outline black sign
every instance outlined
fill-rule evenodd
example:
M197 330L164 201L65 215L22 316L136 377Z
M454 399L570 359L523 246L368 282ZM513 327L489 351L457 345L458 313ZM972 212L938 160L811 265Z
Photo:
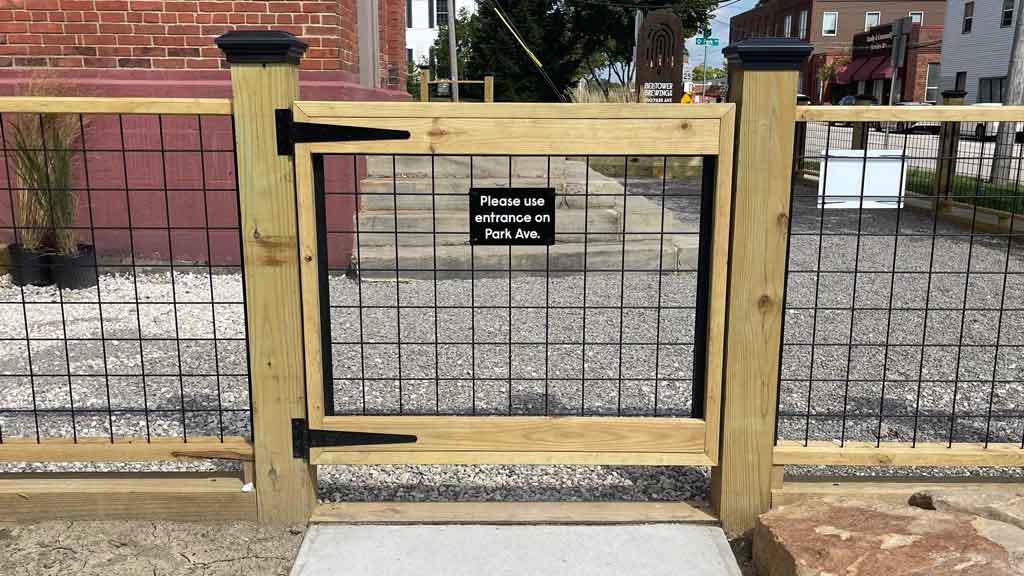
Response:
M637 51L637 89L643 101L657 103L679 103L682 95L683 39L681 35L681 21L672 11L667 9L653 12L643 20L640 30Z
M555 240L555 188L470 188L470 244L475 245L553 245Z

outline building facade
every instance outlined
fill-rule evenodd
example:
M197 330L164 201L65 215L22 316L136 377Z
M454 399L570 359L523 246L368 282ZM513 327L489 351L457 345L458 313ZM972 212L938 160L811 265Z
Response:
M947 5L945 30L943 36L942 73L941 89L946 90L960 89L966 92L965 103L1004 102L1005 87L1014 29L1018 8L1014 0L951 0Z
M945 0L912 0L894 1L872 0L763 0L754 8L730 19L730 43L750 37L765 36L778 36L803 38L813 45L814 50L807 63L800 72L798 90L811 98L814 103L830 102L833 96L827 71L841 69L843 62L851 59L854 35L899 18L909 17L922 26L937 26L944 23L946 11Z
M229 97L230 91L229 73L221 51L213 44L216 37L233 29L272 29L288 31L298 36L310 46L301 62L302 97L311 99L346 100L405 99L405 0L262 1L130 0L2 0L0 10L0 94L13 94L31 76L58 69L61 80L80 87L82 92L102 96Z
M943 26L915 24L898 34L893 23L873 27L869 30L854 35L850 61L838 70L828 89L833 100L846 95L869 95L879 104L910 102L938 103L939 99L940 66ZM893 42L901 42L905 47L903 62L895 71L892 64ZM896 79L895 90L892 83L894 75Z
M406 0L405 12L406 24L406 59L418 65L430 65L430 51L436 40L440 26L447 21L449 3L453 0ZM476 8L476 0L455 0L456 10L474 12Z

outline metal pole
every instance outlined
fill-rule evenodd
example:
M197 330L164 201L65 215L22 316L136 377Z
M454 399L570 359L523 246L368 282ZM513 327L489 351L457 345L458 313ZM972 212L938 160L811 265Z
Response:
M707 76L708 72L707 67L707 55L708 39L709 37L708 32L710 31L705 31L704 54L704 58L702 76L702 84L701 103L705 103L706 96L707 80Z
M451 84L451 91L453 102L459 102L458 66L457 47L455 28L455 4L454 0L438 0L446 2L448 6L447 17L449 42L450 62L451 74L450 72Z
M636 92L637 90L636 82L638 61L638 48L641 25L643 14L642 10L638 8L635 12L634 35L633 60L633 64L629 80L633 91Z

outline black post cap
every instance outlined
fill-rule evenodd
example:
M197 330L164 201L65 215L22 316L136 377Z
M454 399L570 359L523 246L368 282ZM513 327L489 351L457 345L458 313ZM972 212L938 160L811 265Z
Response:
M761 37L744 40L730 45L723 49L723 54L727 59L730 65L734 65L744 70L797 70L805 63L813 48L810 44L803 40L796 38L774 37Z
M232 30L216 38L215 43L225 54L228 62L233 64L240 63L283 63L298 64L301 57L308 45L290 32L270 30Z

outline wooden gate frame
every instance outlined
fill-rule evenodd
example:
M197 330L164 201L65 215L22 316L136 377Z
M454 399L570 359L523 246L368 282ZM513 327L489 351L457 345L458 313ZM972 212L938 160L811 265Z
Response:
M297 100L291 108L294 122L351 126L410 131L409 140L309 143L296 143L294 152L296 180L308 428L335 431L417 435L417 443L310 448L310 464L582 464L715 465L718 461L720 400L723 355L726 273L730 215L734 105L674 106L655 105L459 104L306 102ZM704 419L656 417L498 416L324 416L320 281L313 159L316 154L519 155L527 156L634 155L696 155L717 157L709 297Z

